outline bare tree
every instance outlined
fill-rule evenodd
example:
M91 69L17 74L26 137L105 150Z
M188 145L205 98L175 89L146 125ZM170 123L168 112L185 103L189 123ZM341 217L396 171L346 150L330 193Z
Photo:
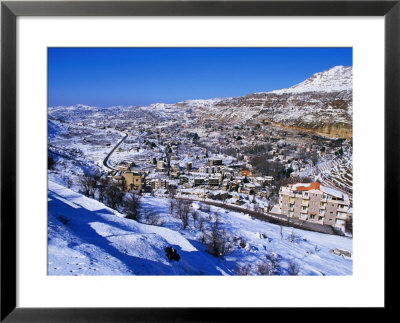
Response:
M169 212L170 216L173 216L174 215L174 211L177 207L177 200L172 198L169 201Z
M273 204L271 200L268 200L267 211L268 216L273 207Z
M108 206L114 209L116 209L122 204L123 198L123 194L120 190L119 188L114 185L111 184L107 186L106 193L107 202Z
M107 179L104 179L100 178L96 188L97 190L98 201L100 202L104 202L104 200L106 193L108 185L108 183Z
M191 214L193 221L193 227L196 227L196 222L199 216L198 212L196 211L198 210L192 210Z
M168 186L167 190L168 192L169 197L171 198L175 198L176 194L176 188L172 186Z
M67 188L71 188L73 183L71 178L69 176L66 180Z
M93 177L89 174L85 174L79 179L79 183L82 191L85 196L90 197L94 197L94 193L96 188L96 182Z
M124 210L127 215L127 218L135 220L139 220L138 219L140 212L140 202L141 198L138 194L130 193L126 198L124 202Z
M225 231L220 228L219 217L218 212L215 212L215 220L209 233L206 233L206 243L208 252L216 257L222 256L232 250L232 246Z
M177 207L177 211L176 211L179 218L181 219L182 223L182 228L185 229L187 228L189 221L189 217L191 202L186 200L183 200L179 199L178 202Z
M198 227L200 231L203 231L204 227L204 225L205 219L201 216L200 215L198 223Z

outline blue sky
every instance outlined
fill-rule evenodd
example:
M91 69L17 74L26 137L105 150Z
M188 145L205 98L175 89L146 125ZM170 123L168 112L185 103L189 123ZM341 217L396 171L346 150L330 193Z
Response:
M352 66L352 48L346 48L48 48L48 106L84 104L104 107L118 105L146 105L157 102L172 103L188 99L200 99L239 96L255 92L267 91L289 87L302 81L313 74L330 68L337 65Z

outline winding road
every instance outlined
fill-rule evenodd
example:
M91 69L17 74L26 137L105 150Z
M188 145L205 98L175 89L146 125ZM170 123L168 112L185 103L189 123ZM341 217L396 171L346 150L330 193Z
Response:
M118 170L114 168L109 165L108 166L108 161L111 156L113 153L120 145L128 136L128 133L125 133L124 131L125 137L120 140L116 145L109 153L103 161L103 165L108 168L112 170L116 171Z

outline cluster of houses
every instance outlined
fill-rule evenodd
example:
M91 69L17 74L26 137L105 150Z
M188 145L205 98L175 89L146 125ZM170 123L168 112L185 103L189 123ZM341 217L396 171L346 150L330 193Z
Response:
M217 194L236 192L245 196L254 196L258 198L270 198L272 189L276 192L278 188L272 176L261 176L251 160L261 152L256 150L258 145L266 147L261 151L267 161L278 163L293 178L301 177L316 164L317 160L327 155L334 156L342 145L351 147L351 143L339 142L335 139L323 138L313 139L311 135L304 136L302 133L292 132L262 125L258 128L254 125L238 126L207 120L191 120L189 115L185 115L183 120L176 122L169 120L155 124L143 122L135 128L120 128L126 132L132 132L133 142L128 140L120 147L122 154L125 143L135 154L135 163L122 162L117 166L118 172L112 175L113 180L130 189L147 192L171 188L201 197L205 196L210 192ZM323 211L323 206L317 210L315 201L310 199L309 206L303 205L298 200L299 195L296 190L286 187L281 187L279 197L279 207L282 214L302 220L344 228L348 216L343 214L346 207L340 206L333 210L331 204L326 205L327 210ZM323 196L339 206L339 198L333 194L331 199L327 187L318 188L322 193L311 192L312 197ZM292 190L288 202L284 192ZM253 147L254 151L241 147ZM295 203L290 203L293 194Z
M126 168L130 166L121 164L117 173L111 177L115 182L124 186L126 190L153 191L172 188L184 191L189 189L190 194L204 197L211 191L216 190L221 195L221 191L230 192L234 191L240 194L264 197L269 197L269 188L275 180L270 176L252 176L251 171L238 168L233 168L223 165L222 159L208 159L208 165L196 170L181 170L185 174L179 174L175 177L166 175L162 173L156 173L136 172ZM347 222L351 219L351 213L349 213L350 201L347 195L338 190L324 186L317 182L303 184L299 183L280 187L279 194L279 207L280 213L288 217L320 224L333 226L345 231ZM234 204L244 204L238 198Z
M193 170L190 162L183 168L175 164L170 168L167 174L165 161L161 160L156 161L157 166L155 171L151 172L137 171L132 170L134 163L121 162L118 166L118 170L112 177L113 181L123 186L128 190L156 190L162 188L187 188L205 187L208 189L218 189L227 191L234 190L244 194L266 196L268 191L266 187L271 186L274 180L272 176L253 176L249 170L242 169L244 164L236 164L225 166L222 159L218 158L208 159L208 166L203 166Z

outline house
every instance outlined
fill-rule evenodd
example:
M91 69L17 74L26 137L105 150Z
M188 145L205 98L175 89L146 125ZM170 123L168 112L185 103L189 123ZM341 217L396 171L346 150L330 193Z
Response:
M117 167L118 170L121 171L129 171L131 167L133 167L136 165L133 163L129 163L131 162L122 161L124 162L119 163Z
M153 179L150 181L150 185L153 190L157 190L157 189L161 188L162 184L161 186L161 179Z
M218 186L219 184L219 179L216 177L210 177L208 180L210 186Z
M286 186L280 188L279 197L279 206L282 214L291 217L306 221L327 225L330 225L345 231L346 223L349 219L348 211L350 205L350 201L348 196L340 191L322 185L317 181L312 183L299 183Z
M124 179L125 180L125 184L128 190L142 190L144 187L145 179L144 175L139 173L133 172L122 172L121 175Z
M223 159L209 159L208 162L208 166L210 166L223 165L222 160Z
M165 162L161 160L157 161L157 169L162 170L164 170L165 166Z
M199 186L204 184L204 178L195 178L194 181L194 186Z

